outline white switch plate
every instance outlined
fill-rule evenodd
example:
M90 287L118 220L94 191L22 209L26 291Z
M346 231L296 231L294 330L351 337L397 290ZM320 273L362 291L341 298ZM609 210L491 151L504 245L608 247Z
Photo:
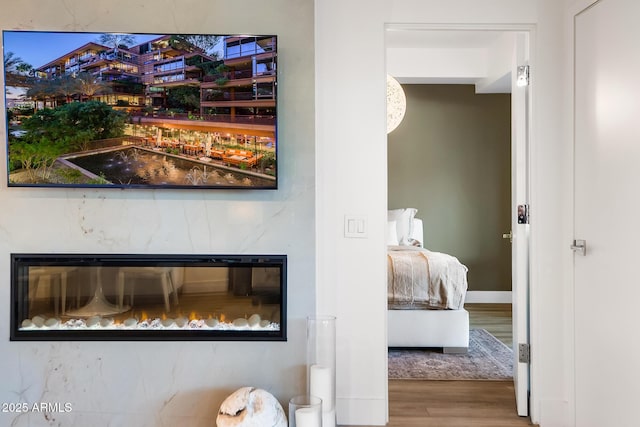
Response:
M367 217L362 215L345 215L344 220L344 234L345 238L368 238L368 230Z

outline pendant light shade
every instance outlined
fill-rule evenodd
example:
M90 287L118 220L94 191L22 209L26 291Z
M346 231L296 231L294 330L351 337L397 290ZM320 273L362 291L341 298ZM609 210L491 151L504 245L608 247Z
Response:
M387 135L395 129L396 129L403 119L406 111L406 97L402 87L396 79L389 75L387 75L386 85L387 87Z

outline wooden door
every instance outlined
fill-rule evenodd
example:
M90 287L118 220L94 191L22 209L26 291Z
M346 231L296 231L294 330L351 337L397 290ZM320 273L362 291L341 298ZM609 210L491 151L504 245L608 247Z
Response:
M639 426L638 405L640 391L640 332L637 307L640 300L640 276L637 269L640 252L640 230L637 214L640 209L640 2L636 0L600 0L574 16L574 76L575 80L574 107L574 192L574 239L586 241L586 245L574 244L575 364L575 425L580 427Z
M518 81L519 67L528 67L529 55L528 33L516 33L512 69L512 88L511 92L512 104L511 181L512 191L512 210L511 214L512 230L512 285L514 372L514 383L518 415L527 417L529 406L529 361L520 361L520 347L524 345L528 352L529 336L529 227L528 220L519 214L528 212L529 188L529 88L528 77L523 84Z

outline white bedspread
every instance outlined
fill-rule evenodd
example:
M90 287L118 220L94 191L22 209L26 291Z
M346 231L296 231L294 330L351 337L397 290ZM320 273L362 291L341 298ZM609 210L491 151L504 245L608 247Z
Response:
M458 259L448 254L433 252L423 248L408 246L389 246L388 257L388 296L390 309L459 309L463 307L465 295L467 290L467 267L460 263Z

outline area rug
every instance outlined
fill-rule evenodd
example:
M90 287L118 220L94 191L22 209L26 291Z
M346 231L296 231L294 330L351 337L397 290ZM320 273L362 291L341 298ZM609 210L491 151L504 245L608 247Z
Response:
M505 380L512 379L513 365L513 355L512 350L484 329L470 329L469 351L465 354L443 354L441 349L389 349L388 360L389 379L442 380Z

